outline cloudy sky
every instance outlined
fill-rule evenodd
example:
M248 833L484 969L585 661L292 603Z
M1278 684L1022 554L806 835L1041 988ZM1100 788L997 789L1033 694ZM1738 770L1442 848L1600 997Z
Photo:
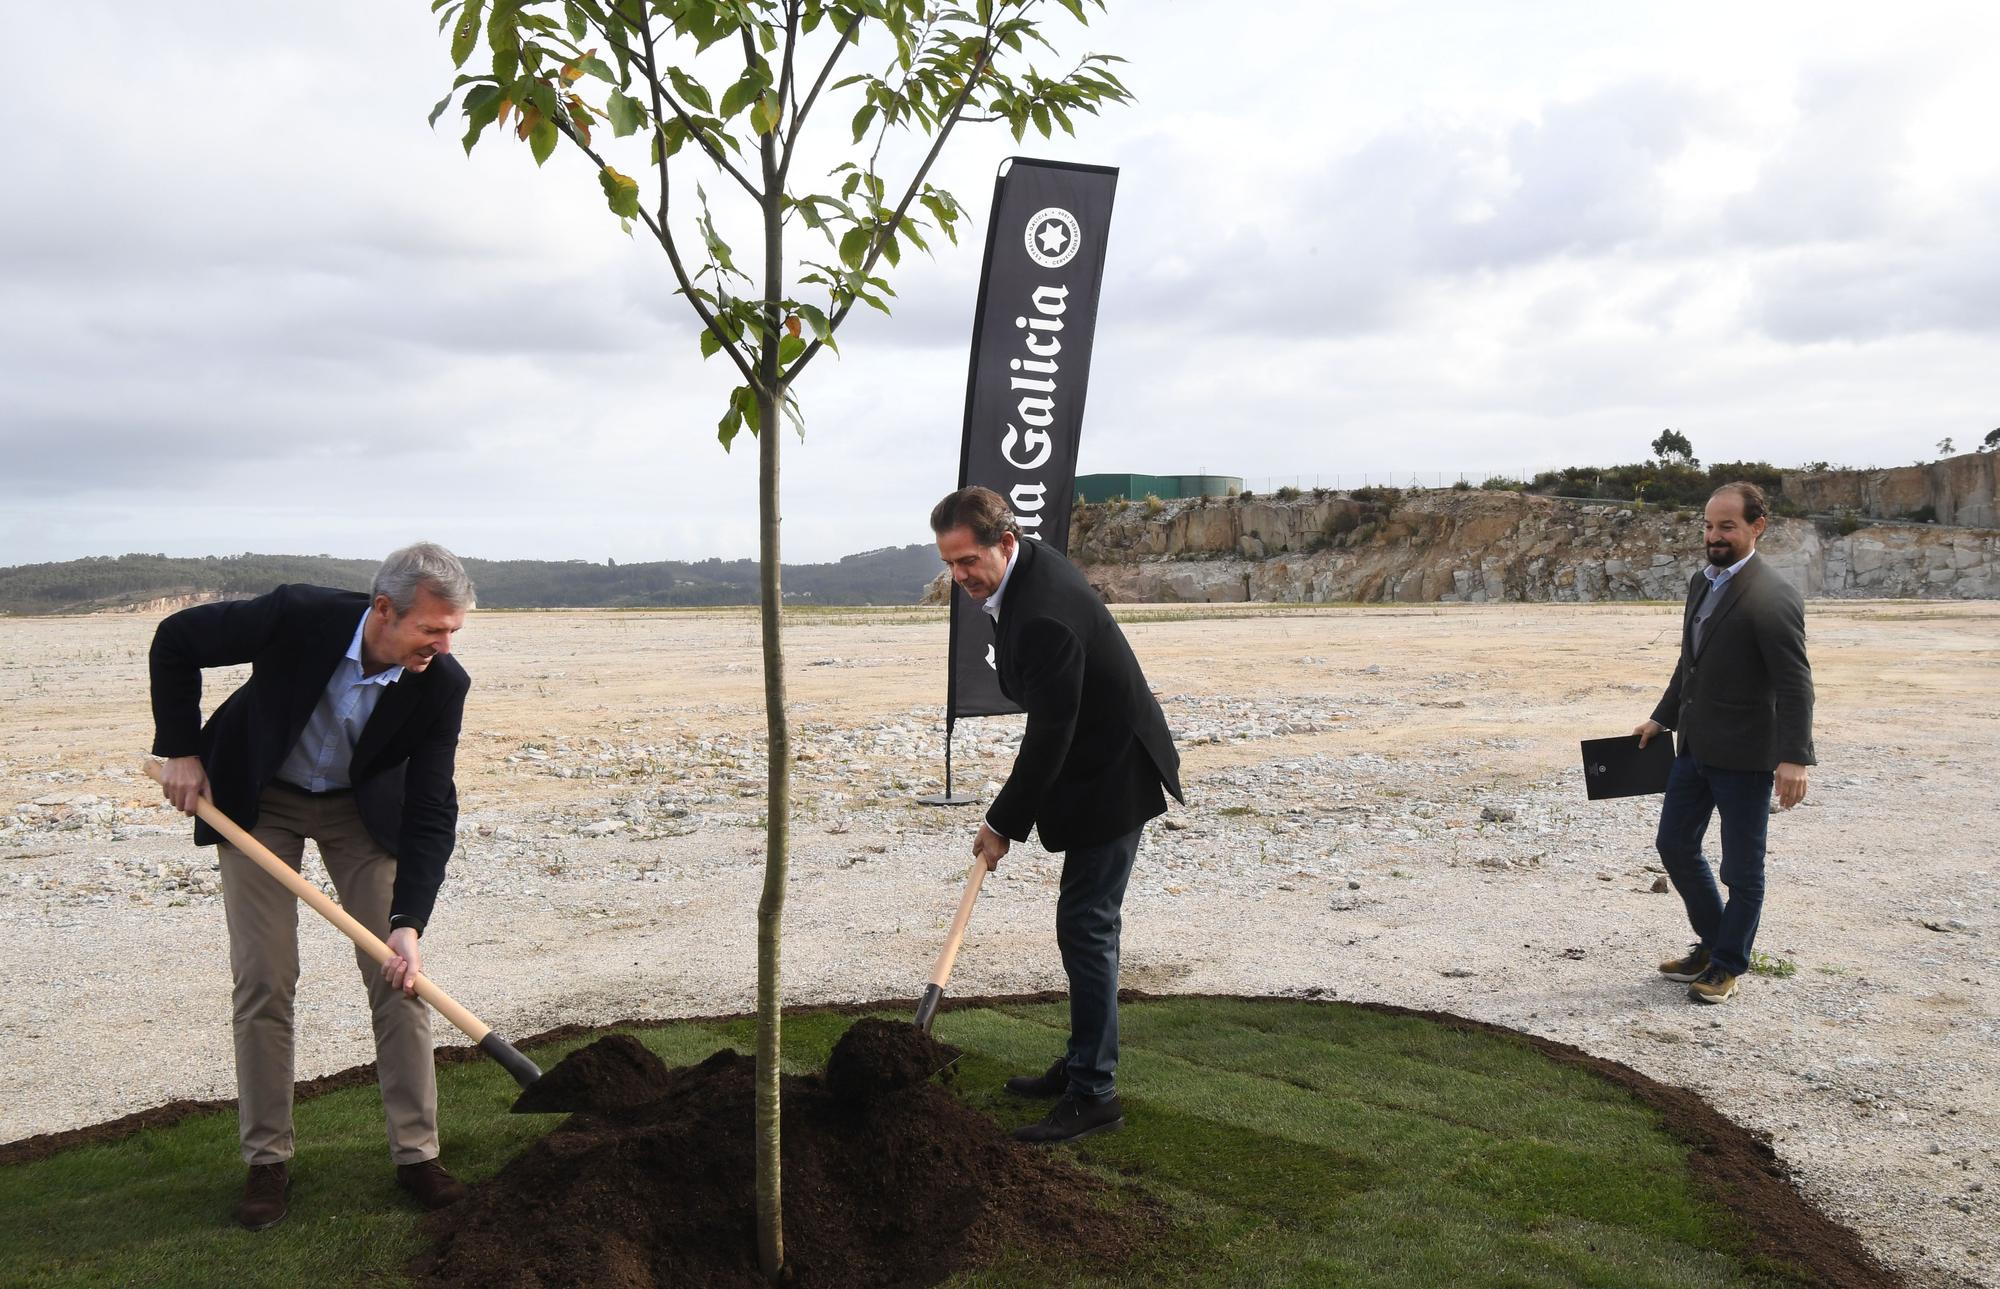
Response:
M1638 458L1663 426L1683 430L1703 458L1902 465L2000 426L2000 5L1964 3L1553 3L1120 0L1087 31L1052 13L1059 48L1122 53L1138 103L1017 151L1122 168L1079 469L1225 473L1281 481L1519 471ZM448 53L419 0L0 3L15 43L18 116L0 199L0 565L134 551L374 554L421 535L476 556L641 560L754 554L754 450L723 454L713 436L730 369L703 362L657 246L620 234L586 163L562 151L538 172L521 146L491 137L467 160L450 117L433 133L423 119L450 79ZM969 332L993 172L1013 141L988 125L958 134L936 176L978 223L962 246L903 260L896 319L864 318L802 384L809 436L786 445L786 558L814 559L926 538L925 510L955 479Z

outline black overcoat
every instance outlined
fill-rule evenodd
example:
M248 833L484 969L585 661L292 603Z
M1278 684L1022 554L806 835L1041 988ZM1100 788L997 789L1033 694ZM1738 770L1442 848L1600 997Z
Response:
M995 663L1002 692L1027 712L1027 726L1013 769L989 810L987 823L1010 840L1025 840L1035 828L1045 849L1055 852L1107 842L1126 835L1166 810L1162 788L1185 802L1178 775L1179 758L1163 714L1122 631L1080 571L1063 556L1033 540L1024 540L1002 596L995 638Z
M1691 579L1683 616L1682 648L1675 671L1651 719L1678 734L1681 753L1722 769L1773 771L1780 762L1815 765L1812 725L1815 694L1805 647L1804 613L1802 595L1760 556L1753 556L1726 584L1696 647L1693 637L1694 616L1710 588L1706 575L1698 569Z

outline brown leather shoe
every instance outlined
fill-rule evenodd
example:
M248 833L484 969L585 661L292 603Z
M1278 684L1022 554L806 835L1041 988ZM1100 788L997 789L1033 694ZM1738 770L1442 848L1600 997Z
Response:
M425 1210L437 1210L457 1202L466 1195L466 1187L449 1173L435 1158L415 1164L399 1165L395 1168L397 1185L414 1196Z
M250 1166L244 1190L236 1209L236 1218L240 1225L251 1231L260 1231L276 1225L288 1214L289 1166L284 1162Z

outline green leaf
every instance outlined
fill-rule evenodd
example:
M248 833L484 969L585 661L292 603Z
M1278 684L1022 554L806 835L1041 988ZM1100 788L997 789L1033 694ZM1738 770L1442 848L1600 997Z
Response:
M768 134L776 130L781 116L781 107L777 94L767 90L757 101L751 112L751 123L755 131L760 135Z
M801 303L795 305L794 309L812 330L817 339L830 344L832 339L832 331L825 313L815 306Z
M1035 125L1039 133L1046 139L1051 133L1051 124L1050 117L1047 107L1041 103L1035 103L1030 110Z
M612 212L623 218L636 218L639 213L639 189L636 181L606 165L600 172L600 182Z
M718 423L718 438L726 453L730 451L733 440L741 430L743 421L742 414L732 399L731 406Z
M454 94L449 93L435 105L428 118L428 122L433 129L437 120L451 104Z
M805 438L805 423L796 398L787 389L782 404L782 408L787 417L791 420L801 441Z
M897 236L892 232L885 232L881 241L883 257L887 260L891 267L897 266L900 261L900 252Z
M864 137L877 111L877 105L871 102L865 105L857 112L852 121L853 141L858 144ZM844 191L844 195L852 192L853 186L858 181L857 177L851 175Z
M482 25L481 18L485 0L469 0L453 32L451 50L454 67L462 66L474 48Z
M573 40L580 41L586 38L589 30L584 12L575 3L566 3L564 7L568 32Z
M576 60L575 65L586 74L593 76L607 83L617 83L616 78L603 60L593 55L586 55Z
M488 47L497 55L512 53L518 54L522 48L518 25L520 16L519 5L508 0L496 0L487 27Z
M858 224L842 236L838 249L841 260L850 268L858 269L869 248L872 231L866 224Z
M555 118L560 112L555 91L548 83L539 79L525 78L517 87L529 102L539 109L545 118Z
M497 117L503 97L497 86L481 85L468 92L463 109L468 122L468 129L462 140L465 151L469 154L481 134Z
M687 127L677 117L664 123L661 127L659 138L655 143L655 150L657 154L659 139L665 139L665 156L670 157L678 152L688 137ZM654 155L653 162L657 164L664 158Z
M528 142L537 165L542 165L554 151L560 134L554 123L545 117L532 128L529 134Z
M701 333L699 338L700 348L704 359L711 357L722 349L723 341L715 332L713 328L705 328Z
M711 99L705 88L678 68L671 66L668 70L668 76L676 92L691 106L703 112L712 111Z
M787 335L781 339L778 352L780 364L788 366L802 354L806 346L805 341L800 338Z
M725 91L719 109L719 114L725 121L731 119L757 98L764 87L751 72L747 71Z
M634 133L645 123L645 110L638 100L615 89L609 93L606 112L616 137L625 137Z

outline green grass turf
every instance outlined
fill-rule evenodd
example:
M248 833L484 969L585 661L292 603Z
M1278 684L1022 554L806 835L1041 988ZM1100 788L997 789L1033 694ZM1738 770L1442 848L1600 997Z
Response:
M1738 1227L1690 1181L1684 1148L1661 1130L1654 1112L1603 1080L1547 1060L1522 1040L1331 1004L1163 998L1124 1006L1120 1074L1129 1126L1066 1149L1089 1169L1138 1182L1167 1207L1171 1234L1127 1273L1113 1280L1039 1263L1003 1264L954 1282L966 1286L1128 1285L1245 1286L1603 1286L1624 1289L1786 1285L1742 1256ZM233 1115L212 1115L0 1171L0 1282L9 1285L393 1285L418 1245L414 1212L393 1185L376 1092L359 1087L300 1102L292 1213L281 1227L253 1236L230 1224L238 1185ZM1064 1046L1066 1007L1029 1004L945 1012L937 1035L963 1049L958 1091L1011 1127L1041 1110L998 1091L1008 1073L1040 1071ZM558 1118L508 1115L515 1085L484 1061L440 1069L445 1160L467 1181L483 1180ZM751 1047L753 1024L688 1022L635 1033L671 1064L690 1064L722 1046ZM815 1070L854 1017L807 1013L786 1020L787 1071ZM535 1050L545 1068L584 1040Z

